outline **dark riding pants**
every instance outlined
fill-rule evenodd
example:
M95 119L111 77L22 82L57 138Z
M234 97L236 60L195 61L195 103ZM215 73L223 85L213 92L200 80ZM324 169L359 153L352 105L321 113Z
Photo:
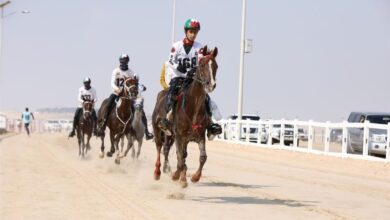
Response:
M172 108L173 110L174 103L175 105L176 98L183 84L185 78L177 77L175 78L174 78L170 81L170 85L167 96L166 103L166 112L169 112Z

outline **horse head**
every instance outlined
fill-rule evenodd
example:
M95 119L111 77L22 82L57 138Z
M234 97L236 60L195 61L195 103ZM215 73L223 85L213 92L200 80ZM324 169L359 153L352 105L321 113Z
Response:
M127 79L126 77L124 81L122 93L119 95L126 98L135 99L138 95L138 79L134 77L128 77Z
M93 101L87 100L83 102L83 116L84 118L88 118L91 117L93 109L94 104Z
M218 65L215 59L218 53L218 49L216 46L213 50L209 51L206 45L204 47L201 52L203 56L200 58L196 74L195 75L194 79L202 84L205 91L205 92L210 93L216 88L216 75L218 67Z

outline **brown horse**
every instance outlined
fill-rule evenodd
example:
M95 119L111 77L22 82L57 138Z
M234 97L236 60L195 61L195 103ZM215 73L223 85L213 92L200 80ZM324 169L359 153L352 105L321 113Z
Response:
M110 131L111 150L107 152L107 156L110 157L117 151L117 156L115 161L118 165L120 163L120 159L125 156L119 154L119 150L118 145L120 139L123 135L128 133L131 127L131 121L133 117L133 111L132 107L133 101L138 95L138 79L131 77L125 79L123 85L122 90L118 97L116 104L114 108L109 114L107 121L107 126ZM106 109L107 99L103 101L103 102L99 110L98 115L99 121L104 117L104 113L103 109ZM104 156L104 142L105 134L101 135L101 142L102 140L100 156L102 159Z
M160 120L166 117L165 107L165 101L167 94L167 90L161 91L158 95L156 105L153 114L152 122L155 136L155 140L157 151L157 157L155 165L154 178L158 180L161 174L160 168L161 164L160 159L161 149L164 142L164 154L165 158L164 171L168 161L168 155L170 146L174 140L176 145L177 163L177 169L172 176L173 181L180 179L181 187L187 187L186 173L187 169L186 163L187 151L187 146L190 141L198 143L200 152L199 165L198 169L191 179L192 182L198 182L201 176L203 167L207 159L205 144L205 132L209 122L207 118L206 107L205 101L207 93L211 93L216 87L215 79L218 66L215 58L218 52L217 48L209 52L206 45L203 49L203 57L199 60L199 64L192 83L182 89L178 96L174 117L171 129L172 136L167 136L158 126Z
M76 132L78 140L79 148L79 156L80 156L84 157L88 150L90 150L90 137L91 139L94 123L92 116L92 114L94 103L88 100L83 102L83 105L82 114L79 115L78 123L76 127ZM85 144L85 141L85 136L87 136L87 140Z

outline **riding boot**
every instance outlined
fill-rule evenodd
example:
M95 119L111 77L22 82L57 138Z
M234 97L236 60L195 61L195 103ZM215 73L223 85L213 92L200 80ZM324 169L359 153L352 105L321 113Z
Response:
M144 110L142 110L143 115L142 116L142 121L144 125L145 129L145 136L146 140L154 139L152 138L154 137L153 134L148 131L148 127L147 120Z
M78 123L79 115L81 112L82 108L77 108L74 116L73 123L72 131L70 133L68 137L74 137L75 135L75 129Z
M212 119L211 100L208 94L206 95L205 104L206 108L206 112L208 116L209 120L208 126L206 127L207 131L207 136L209 140L211 140L217 135L222 133L222 127L218 124L213 122Z
M170 85L166 99L165 105L166 113L167 111L166 117L162 119L159 123L159 127L163 130L165 131L169 131L169 128L173 119L173 112L176 96L176 95L180 89L180 88L183 83L183 79L179 77L175 77L177 78L173 78L170 82Z
M106 108L102 122L98 125L97 129L97 133L99 137L100 136L103 135L106 128L108 117L115 104L115 101L118 96L115 94L111 94L108 100Z

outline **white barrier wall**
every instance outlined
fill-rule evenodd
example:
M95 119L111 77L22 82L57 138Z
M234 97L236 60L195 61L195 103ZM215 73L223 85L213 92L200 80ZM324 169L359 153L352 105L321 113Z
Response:
M257 121L247 120L233 120L223 120L219 121L222 127L222 134L217 137L218 140L242 144L242 143L261 147L290 150L317 154L321 154L346 158L352 158L377 161L390 162L390 150L389 145L390 125L374 124L367 121L364 123L350 123L346 122L338 123L306 121L290 120L261 120ZM361 142L361 146L355 143L356 141ZM241 134L239 138L239 130L241 130ZM276 139L280 143L274 143ZM298 129L305 132L300 133ZM355 135L357 130L359 135Z

